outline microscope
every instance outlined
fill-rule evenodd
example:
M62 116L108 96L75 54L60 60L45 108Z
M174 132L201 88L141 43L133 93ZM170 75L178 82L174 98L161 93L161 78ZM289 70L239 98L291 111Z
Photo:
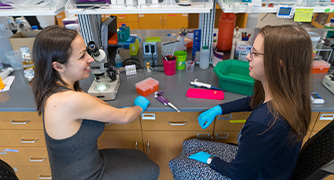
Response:
M94 58L94 62L90 63L90 67L92 74L94 74L95 78L92 84L88 90L88 94L94 96L103 100L114 100L116 97L116 95L120 85L119 75L116 73L117 69L113 66L109 66L108 63L106 54L103 50L98 48L96 44L92 41L90 41L87 46L87 50L88 54L92 56Z

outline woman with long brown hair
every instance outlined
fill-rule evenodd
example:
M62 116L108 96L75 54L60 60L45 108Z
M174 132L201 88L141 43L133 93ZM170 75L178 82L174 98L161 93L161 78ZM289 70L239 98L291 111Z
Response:
M34 96L38 112L43 116L45 140L48 152L52 175L54 180L95 179L157 179L159 176L159 167L152 161L141 151L137 150L113 149L105 149L99 150L97 144L97 140L104 130L105 123L122 124L130 123L138 117L148 106L149 102L145 97L139 96L134 100L134 106L125 108L115 108L101 100L86 93L81 90L78 81L89 77L90 65L94 60L88 53L84 40L76 31L57 26L49 26L41 31L35 39L33 49L33 57L35 65L35 76L32 84Z
M266 26L261 29L248 56L250 74L255 80L253 96L218 105L200 114L198 118L199 123L203 129L207 128L213 121L217 115L244 111L252 111L240 133L238 139L238 146L235 153L229 156L226 153L229 146L226 146L226 151L221 149L225 157L219 157L213 156L207 151L193 152L188 158L190 159L188 163L194 163L193 159L201 162L202 166L210 167L216 171L209 172L205 178L212 179L260 179L290 179L296 163L303 139L306 134L311 118L310 83L310 78L312 59L312 44L308 33L301 27L293 25L283 25L281 26ZM193 177L197 179L199 173L190 174L188 177ZM174 176L177 180L178 172L174 172ZM196 142L203 146L206 145L202 142ZM220 175L215 174L212 172L218 172ZM210 148L203 147L205 150ZM170 163L170 165L178 163ZM184 168L188 168L186 164Z

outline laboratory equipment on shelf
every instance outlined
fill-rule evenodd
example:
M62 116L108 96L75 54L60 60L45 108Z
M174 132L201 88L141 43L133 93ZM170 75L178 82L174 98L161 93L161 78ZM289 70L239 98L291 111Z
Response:
M180 112L171 102L162 96L163 92L160 92L156 91L155 94L155 98L160 102L166 106L170 106L171 107L178 112Z
M325 75L325 77L322 82L323 86L328 89L328 90L334 94L334 73L333 73L329 75Z
M87 52L94 58L94 62L90 63L90 67L92 74L94 74L95 78L92 84L88 90L88 94L99 98L103 100L114 100L116 97L118 89L119 89L120 83L119 75L117 75L116 68L113 66L108 66L108 60L106 55L104 51L98 48L96 44L92 41L88 43L87 48Z

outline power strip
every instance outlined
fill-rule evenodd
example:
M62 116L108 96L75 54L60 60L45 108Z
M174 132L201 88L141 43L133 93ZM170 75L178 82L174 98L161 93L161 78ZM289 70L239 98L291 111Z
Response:
M173 52L178 51L186 51L187 47L187 44L185 43L183 43L179 41L174 41L170 42L164 43L162 45L162 56L171 55L173 55Z
M334 94L334 75L325 75L325 77L322 82L323 85L330 91Z

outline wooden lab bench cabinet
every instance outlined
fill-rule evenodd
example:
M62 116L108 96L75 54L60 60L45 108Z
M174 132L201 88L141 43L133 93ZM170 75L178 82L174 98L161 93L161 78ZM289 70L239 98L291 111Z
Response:
M43 127L43 122L42 117L38 116L37 112L0 112L0 159L8 163L15 170L17 175L20 180L52 179L51 174L46 146L45 141Z
M123 125L107 124L104 131L98 139L98 145L99 149L110 148L123 148L138 149L144 151L148 156L152 160L160 166L160 175L159 180L168 180L173 179L168 163L172 159L176 157L181 153L184 140L195 138L199 138L205 140L212 140L227 143L237 143L237 136L249 115L249 112L241 112L218 116L212 124L207 129L203 130L199 125L197 119L201 112L144 112L141 117L130 123ZM0 112L0 158L12 166L15 170L20 180L48 179L52 179L44 137L42 117L38 117L37 112ZM308 132L309 136L305 137L304 142L310 137L327 125L334 118L334 113L326 112L319 113L313 111L310 128ZM328 180L332 178L330 177L325 179Z

